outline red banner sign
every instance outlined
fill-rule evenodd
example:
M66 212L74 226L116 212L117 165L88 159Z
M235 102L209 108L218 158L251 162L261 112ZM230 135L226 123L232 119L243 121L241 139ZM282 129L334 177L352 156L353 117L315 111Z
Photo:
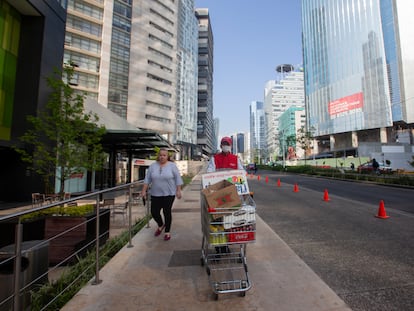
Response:
M361 92L355 94L338 99L331 102L329 102L328 107L329 115L333 116L336 115L363 107L363 93Z

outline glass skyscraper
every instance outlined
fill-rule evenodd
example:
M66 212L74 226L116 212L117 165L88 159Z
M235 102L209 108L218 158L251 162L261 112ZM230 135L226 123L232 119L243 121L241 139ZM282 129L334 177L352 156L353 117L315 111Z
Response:
M265 114L263 102L257 101L252 101L250 105L250 128L251 138L250 142L251 160L257 160L259 164L264 160L267 153L267 146L265 124Z
M409 131L409 123L414 122L414 99L411 88L407 88L414 76L413 29L409 24L409 12L413 13L414 9L412 3L407 0L343 0L339 1L323 0L302 0L302 17L306 105L308 128L314 128L316 136L328 135L332 149L347 149L357 148L360 142L375 142L388 143L396 141L396 129Z

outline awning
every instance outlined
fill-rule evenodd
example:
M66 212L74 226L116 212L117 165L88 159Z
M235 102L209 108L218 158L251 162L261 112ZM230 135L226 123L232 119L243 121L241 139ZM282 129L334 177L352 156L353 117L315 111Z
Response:
M99 124L104 125L106 129L106 133L103 137L103 146L106 151L126 152L131 153L133 157L146 157L154 154L154 147L165 148L171 151L177 151L172 144L171 144L157 132L138 128L133 125L123 118L91 99L86 99L84 103L85 111L89 112L96 113L99 118Z

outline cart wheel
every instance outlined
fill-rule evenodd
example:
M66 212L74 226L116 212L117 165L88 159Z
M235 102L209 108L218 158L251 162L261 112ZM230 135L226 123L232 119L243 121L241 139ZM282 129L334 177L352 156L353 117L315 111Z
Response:
M201 256L200 261L201 266L204 266L204 258L202 257Z
M214 293L214 300L216 300L217 302L218 298L218 294L216 293Z
M243 263L243 257L242 259L241 254L239 254L238 263Z
M209 276L210 276L210 268L208 267L206 267L206 271Z
M241 293L240 291L240 296L243 297L245 297L246 293L247 292L243 291Z

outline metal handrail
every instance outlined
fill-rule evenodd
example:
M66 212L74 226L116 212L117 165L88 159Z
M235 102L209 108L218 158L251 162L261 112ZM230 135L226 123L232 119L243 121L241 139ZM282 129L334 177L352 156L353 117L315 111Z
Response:
M8 215L4 215L0 216L0 222L5 221L12 219L34 212L41 211L47 209L51 207L57 206L84 199L89 199L89 198L98 196L102 194L124 189L130 187L128 188L133 188L134 186L142 184L144 182L141 180L134 182L113 187L102 190L94 191L90 193L74 197L64 200L50 203L46 205L38 207L34 207L28 210L21 211L13 213Z
M133 199L133 187L142 186L143 182L142 180L105 189L93 192L57 202L53 202L43 206L30 208L26 210L15 212L8 215L4 215L0 216L0 223L3 222L18 219L15 228L15 239L13 279L14 278L13 295L0 302L1 305L11 299L13 299L13 310L20 310L22 306L20 306L20 292L24 286L24 284L20 284L21 276L21 262L22 254L23 232L23 225L20 217L34 212L38 212L44 210L57 206L61 206L76 201L88 199L94 199L96 202L96 213L95 240L95 278L92 284L96 285L102 282L99 277L99 256L100 246L99 248L100 232L99 224L100 208L100 196L107 193L112 193L121 190L128 190L129 194L128 201L128 226L129 236L128 247L133 247L132 242L132 213L131 211ZM149 210L147 204L146 213L148 217Z

